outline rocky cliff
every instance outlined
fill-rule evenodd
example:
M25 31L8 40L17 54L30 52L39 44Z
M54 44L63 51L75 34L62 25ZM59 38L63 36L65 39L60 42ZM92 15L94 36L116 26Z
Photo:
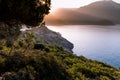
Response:
M34 33L34 38L36 43L37 41L37 44L49 45L53 46L57 46L61 47L65 50L72 53L73 51L72 52L73 46L73 44L61 36L61 34L48 29L47 27L43 25L42 27L32 28L34 29L28 30L26 31L30 31ZM23 33L25 33L24 31Z

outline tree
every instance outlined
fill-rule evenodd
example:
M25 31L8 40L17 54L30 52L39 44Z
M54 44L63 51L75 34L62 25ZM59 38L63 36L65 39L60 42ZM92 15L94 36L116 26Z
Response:
M29 25L27 26L35 27L40 24L43 20L44 16L49 13L51 2L51 0L0 0L0 39L16 38L20 33L20 29L22 24Z

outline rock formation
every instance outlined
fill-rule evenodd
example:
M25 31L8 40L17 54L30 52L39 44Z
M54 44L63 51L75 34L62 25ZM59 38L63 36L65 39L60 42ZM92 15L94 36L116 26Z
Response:
M34 33L34 37L35 41L37 44L50 45L55 46L53 45L61 47L65 50L72 53L73 51L72 52L73 46L73 44L61 36L61 34L48 29L47 27L43 25L43 26L29 30L27 31L30 31ZM25 33L24 31L23 34Z

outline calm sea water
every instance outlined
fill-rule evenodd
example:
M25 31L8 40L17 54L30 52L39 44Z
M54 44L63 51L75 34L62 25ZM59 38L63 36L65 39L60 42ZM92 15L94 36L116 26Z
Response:
M102 61L116 67L120 67L120 25L112 26L104 26L88 25L71 25L67 26L58 26L60 27L54 26L49 26L48 28L54 31L61 33L62 36L74 44L74 50L73 48L74 53L78 55L82 55L88 58L96 60Z

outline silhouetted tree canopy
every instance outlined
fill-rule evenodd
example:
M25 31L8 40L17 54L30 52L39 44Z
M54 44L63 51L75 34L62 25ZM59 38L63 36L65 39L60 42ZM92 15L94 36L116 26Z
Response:
M20 29L22 24L29 25L27 26L35 27L39 25L43 20L44 16L49 13L50 8L51 0L0 0L0 39L13 38L17 37L20 33Z
M43 19L45 15L49 13L50 7L50 2L52 1L48 0L0 0L0 21L6 21L15 19L16 20L22 23L27 25L34 26L39 25L39 24Z

